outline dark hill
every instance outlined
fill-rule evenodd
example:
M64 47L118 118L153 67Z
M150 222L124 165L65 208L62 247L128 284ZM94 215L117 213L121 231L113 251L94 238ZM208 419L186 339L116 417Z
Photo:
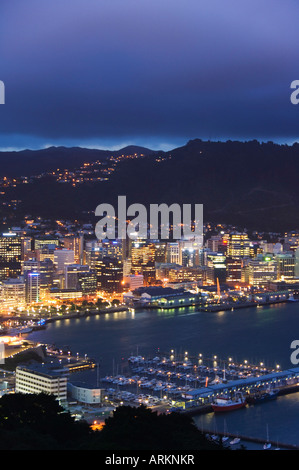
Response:
M25 188L16 188L15 199L22 199L24 203L24 212L45 216L70 217L83 211L94 211L97 205L103 202L113 203L116 208L117 195L126 195L128 204L137 202L147 205L154 203L204 204L204 215L205 221L234 224L253 229L275 231L299 229L299 143L291 146L253 141L245 142L232 141L220 142L202 141L198 139L189 142L184 146L168 152L158 152L150 158L122 161L108 181L91 184L85 184L75 189L67 185L56 185L53 189L53 183L38 182ZM48 149L38 156L46 159L47 163L57 161L71 162L84 156L85 161L103 155L102 151L63 149ZM24 153L24 163L29 155Z

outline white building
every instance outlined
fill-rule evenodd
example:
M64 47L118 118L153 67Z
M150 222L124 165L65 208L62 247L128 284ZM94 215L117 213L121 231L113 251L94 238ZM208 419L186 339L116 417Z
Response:
M88 387L87 388L85 383L83 387L82 385L69 383L68 385L68 389L71 395L72 399L73 399L81 403L90 404L97 404L101 403L102 390L97 388Z
M61 401L67 401L67 373L65 369L58 366L51 366L44 364L26 366L20 365L16 367L16 378L15 393L29 393L33 394L44 393L54 395Z
M143 286L144 284L144 278L142 274L136 274L134 275L129 275L124 277L123 280L125 286L128 287L130 291L133 291L138 288Z

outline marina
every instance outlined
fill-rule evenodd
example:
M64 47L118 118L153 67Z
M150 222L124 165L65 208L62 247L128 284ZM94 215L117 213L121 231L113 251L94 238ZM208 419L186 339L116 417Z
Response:
M236 381L238 386L259 379L253 375L268 375L264 382L273 381L272 388L276 387L274 380L279 379L285 382L276 398L253 405L248 402L245 408L224 414L230 433L265 440L266 422L270 427L270 439L295 446L299 444L296 416L299 411L299 397L296 375L290 360L290 345L295 338L298 330L298 302L289 302L283 304L262 307L258 309L242 309L234 311L205 313L193 308L159 311L142 311L135 315L131 312L116 312L111 315L90 317L50 323L46 329L29 334L28 339L45 344L52 343L59 345L68 343L75 356L78 350L82 358L86 354L99 364L99 368L76 372L76 380L104 389L104 397L114 405L125 404L137 405L143 403L160 412L186 406L184 413L190 414L198 427L214 432L216 422L218 429L223 428L223 413L214 413L210 405L212 397L205 397L205 404L189 407L195 399L185 398L171 390L173 382L177 387L188 387L184 393L201 390L208 394L212 391L221 393L227 384ZM188 370L181 363L168 371L182 374L180 379L166 374L167 367L133 360L128 363L128 358L170 358L172 347L176 360L183 360L188 350L188 361L198 364L200 350L203 366L208 367L201 374L194 374L192 369ZM161 382L150 388L146 388L146 383L155 379ZM140 376L139 382L126 383L129 377ZM239 367L231 374L233 367L229 367L229 361ZM252 394L256 393L256 383L251 383ZM148 370L154 366L160 376ZM223 370L228 383L223 383ZM113 377L116 382L102 380ZM217 375L221 380L212 384ZM214 370L214 358L219 369ZM249 369L253 363L257 370ZM209 375L208 387L204 386ZM259 442L256 447L262 448Z
M205 413L210 411L223 412L234 410L248 405L252 405L276 399L279 394L292 393L299 390L299 368L280 371L246 363L238 364L231 361L226 367L221 367L215 358L207 359L204 365L202 357L196 360L187 356L180 360L175 360L175 356L171 353L168 357L164 356L145 359L141 356L132 356L128 358L128 366L131 373L106 376L101 379L101 388L104 384L104 391L111 400L151 406L163 405L163 411L176 411L194 414ZM239 395L236 400L235 395Z

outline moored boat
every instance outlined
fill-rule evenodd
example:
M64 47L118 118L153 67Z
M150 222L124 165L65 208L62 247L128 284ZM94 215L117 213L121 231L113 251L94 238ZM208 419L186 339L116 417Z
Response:
M236 394L235 396L231 398L227 396L220 396L216 398L215 402L212 403L212 407L214 412L222 412L231 411L242 408L246 406L246 402L242 394Z

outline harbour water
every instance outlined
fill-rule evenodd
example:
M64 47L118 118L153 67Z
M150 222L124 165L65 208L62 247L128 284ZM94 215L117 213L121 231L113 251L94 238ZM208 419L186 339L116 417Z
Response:
M272 369L278 366L281 370L295 367L290 358L292 351L290 346L293 341L299 339L299 303L286 303L259 308L247 308L233 311L217 312L198 312L195 307L161 311L118 312L80 319L64 320L49 324L45 330L37 331L29 335L29 339L68 348L76 355L77 351L82 356L86 354L100 364L99 371L101 377L115 373L121 373L125 370L128 356L139 354L151 357L174 350L177 354L202 355L203 359L217 356L217 360L227 361L230 356L235 362L247 361L252 364L262 364ZM197 426L214 431L223 431L224 421L229 432L266 439L266 427L268 427L270 440L299 445L298 417L299 413L299 393L279 397L274 401L225 414L225 418L212 413L194 418ZM74 374L70 379L85 381L96 386L98 379L98 373L96 369Z

